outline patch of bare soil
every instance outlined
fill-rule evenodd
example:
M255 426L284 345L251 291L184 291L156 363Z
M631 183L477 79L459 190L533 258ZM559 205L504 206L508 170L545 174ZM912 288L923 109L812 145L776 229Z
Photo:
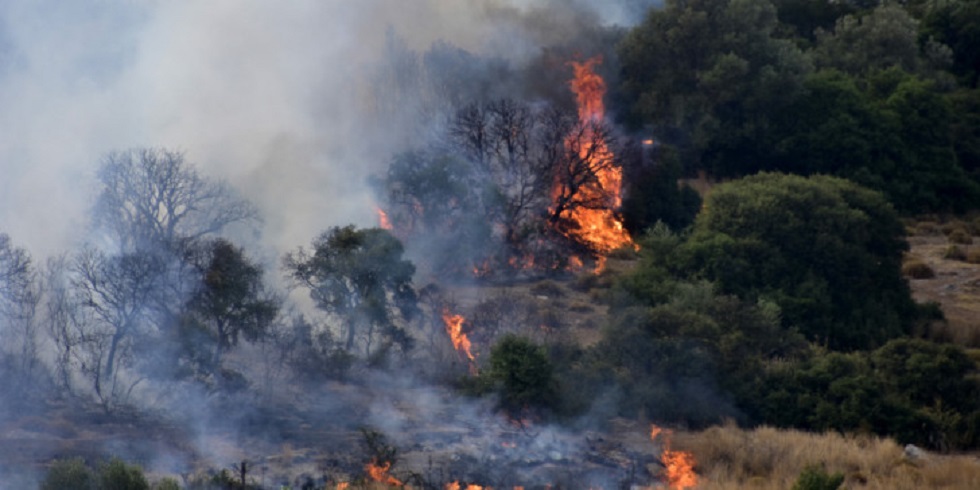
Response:
M909 279L914 299L919 303L934 302L939 304L947 321L942 337L969 347L980 347L980 264L969 263L962 258L974 251L980 254L980 244L953 244L943 235L936 236L913 236L908 239L911 248L907 256L907 260L918 260L928 265L936 275L932 278L918 279ZM956 253L950 255L950 247L955 247L962 253L961 258L955 258Z

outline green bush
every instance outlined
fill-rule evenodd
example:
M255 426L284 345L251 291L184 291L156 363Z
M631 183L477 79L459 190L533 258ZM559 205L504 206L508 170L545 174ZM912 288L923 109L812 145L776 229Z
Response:
M525 409L550 409L555 407L557 394L552 365L544 349L523 338L508 334L493 347L490 354L490 370L488 374L499 392L501 408L515 416Z
M807 466L801 473L798 479L792 488L794 490L837 490L843 483L845 478L843 474L838 472L833 474L828 474L825 469L818 466Z
M99 469L99 479L100 483L99 490L149 490L149 485L140 467L135 465L129 465L123 461L117 458L113 459L101 465Z
M52 463L39 487L40 490L96 490L96 477L92 471L81 458L75 458L67 460L58 460Z

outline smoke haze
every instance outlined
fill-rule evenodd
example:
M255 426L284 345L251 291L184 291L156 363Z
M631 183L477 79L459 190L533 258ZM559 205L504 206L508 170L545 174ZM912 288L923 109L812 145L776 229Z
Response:
M385 166L392 150L384 141L399 139L376 131L366 84L383 52L389 29L412 50L423 50L439 39L476 53L499 56L518 64L546 44L574 37L575 30L588 23L624 22L649 2L574 2L575 10L563 2L525 0L469 2L434 0L406 2L400 0L264 2L118 1L67 2L13 0L0 4L0 228L37 257L62 251L83 239L95 186L94 174L106 152L135 147L164 147L181 150L205 175L226 179L259 206L264 218L265 245L279 251L297 246L328 226L347 223L374 225L376 219L364 179Z

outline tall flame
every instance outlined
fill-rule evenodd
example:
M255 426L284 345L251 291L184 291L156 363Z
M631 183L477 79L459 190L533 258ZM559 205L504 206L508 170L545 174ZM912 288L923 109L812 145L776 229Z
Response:
M475 361L475 357L472 353L471 348L471 343L465 333L463 333L462 328L465 319L462 315L456 314L451 314L448 308L444 308L442 314L442 319L455 349L461 353L465 354L471 363Z
M661 461L665 468L667 482L670 489L675 490L682 490L695 487L698 482L697 474L693 470L696 461L694 457L691 453L683 451L674 451L670 449L670 431L666 431L655 425L651 425L651 440L656 439L659 434L665 433L665 438L661 455Z
M614 210L621 205L622 169L610 163L614 156L604 140L596 141L597 147L591 144L596 135L591 128L591 124L603 121L605 112L603 100L606 89L605 81L594 70L595 65L601 63L601 57L596 56L584 62L571 62L575 77L570 83L571 90L575 93L578 107L578 116L581 123L586 126L586 131L566 143L571 146L580 148L580 157L592 163L591 167L596 169L597 183L587 184L580 189L583 200L605 202L607 207L597 209L578 206L562 212L562 218L577 224L576 228L566 231L567 235L603 256L615 249L634 243Z

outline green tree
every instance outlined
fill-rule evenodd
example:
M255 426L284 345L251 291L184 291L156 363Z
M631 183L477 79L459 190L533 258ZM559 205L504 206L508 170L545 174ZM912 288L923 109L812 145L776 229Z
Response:
M927 74L950 61L951 55L949 48L932 41L920 47L918 31L919 23L902 7L896 4L884 4L864 16L848 15L838 19L832 32L817 31L817 44L814 50L814 62L821 68L835 68L853 75L864 75L879 70L896 67L911 73Z
M955 0L933 5L923 20L921 32L922 37L927 39L931 38L950 47L953 54L952 72L958 76L962 85L966 87L976 89L980 80L980 0Z
M678 182L682 175L680 162L673 152L666 152L662 160L652 165L633 170L625 179L626 188L622 206L623 223L633 236L637 236L660 221L677 230L683 229L692 223L701 205L701 198L697 191L686 185L680 186Z
M102 464L99 469L98 473L99 485L99 490L149 490L150 486L145 477L142 469L138 466L128 464L118 458L114 458L109 461Z
M68 460L56 460L48 469L44 478L39 486L40 490L96 490L96 477L92 471L80 457Z
M874 347L909 331L915 309L907 285L900 273L901 257L907 247L902 226L893 208L880 194L842 179L824 176L804 177L772 173L763 173L718 186L713 190L695 224L694 233L679 253L679 269L683 273L717 282L721 292L748 299L765 298L780 305L786 325L796 327L811 340L836 349L854 349Z
M660 139L680 147L685 160L713 168L716 173L730 175L754 171L771 144L772 118L799 94L811 64L806 55L790 40L779 39L774 35L778 24L775 7L767 0L668 0L664 8L651 10L645 20L628 34L619 47L622 69L621 79L627 119L635 125L651 125Z
M198 258L194 261L201 280L196 290L188 302L188 311L206 331L211 349L211 365L220 367L222 354L238 343L240 336L250 341L259 340L277 316L279 309L279 300L265 288L262 279L263 270L246 256L243 250L224 239L216 239L204 245Z
M362 343L365 355L370 356L375 353L375 347L385 348L396 345L406 350L412 347L412 339L396 319L397 313L405 320L410 319L417 308L417 299L411 283L415 269L411 262L404 260L402 244L388 232L379 228L357 229L351 225L344 227L333 227L314 240L312 252L302 249L286 255L283 262L286 272L296 283L309 289L310 295L317 307L345 325L345 349L352 352L358 341ZM383 341L379 347L376 342L379 338Z

